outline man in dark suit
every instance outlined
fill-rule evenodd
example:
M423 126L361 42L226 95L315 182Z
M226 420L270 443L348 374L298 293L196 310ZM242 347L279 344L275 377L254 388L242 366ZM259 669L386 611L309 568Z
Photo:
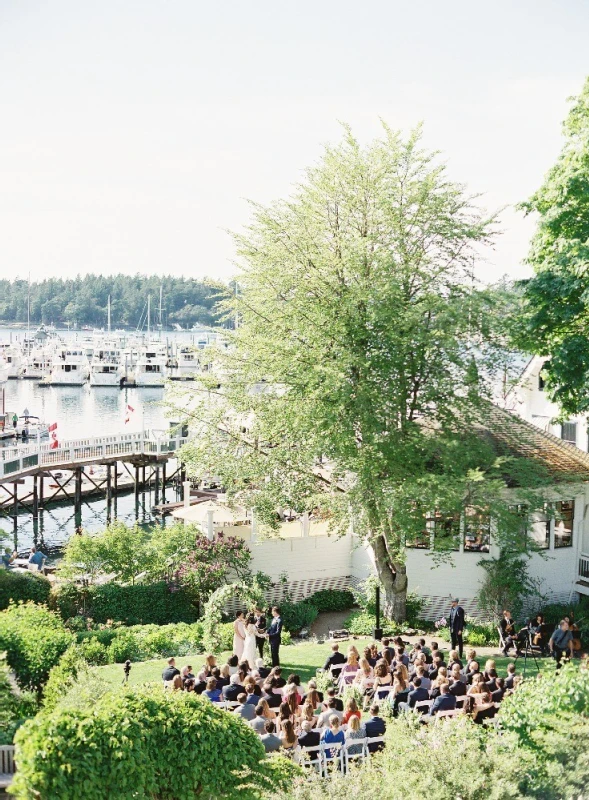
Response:
M412 709L415 707L416 703L426 701L429 699L429 694L427 690L421 686L421 677L416 677L413 681L414 689L408 693L407 702L401 702L398 707L399 711L404 711Z
M366 738L372 738L382 736L386 733L386 723L379 715L380 710L378 704L373 704L370 709L370 719L365 724ZM384 743L372 743L368 745L368 750L372 753L384 748Z
M162 681L172 681L176 675L180 675L180 671L176 667L175 663L175 659L172 657L168 659L168 666L164 670L162 674Z
M432 717L439 711L455 710L456 706L456 697L450 694L448 684L442 684L440 688L440 694L434 701L430 709L429 717Z
M239 675L237 673L231 676L229 685L224 687L222 691L224 701L236 702L239 695L245 693L245 689L239 682Z
M465 696L467 692L466 684L462 682L459 678L451 678L452 681L449 685L449 693L455 697Z
M327 658L323 668L326 672L331 670L331 667L339 665L342 665L346 663L346 658L339 650L339 644L335 643L331 646L332 651L331 655Z
M263 654L265 641L265 637L267 622L266 617L263 612L258 606L254 610L254 622L256 629L256 643L260 657L263 658Z
M279 652L281 640L281 634L283 625L278 607L274 606L272 609L272 615L273 619L271 624L267 631L270 647L273 667L279 666L280 662L279 657Z
M457 650L458 648L460 660L463 656L463 634L465 622L465 614L464 610L459 604L459 599L455 598L452 602L449 618L449 626L451 637L452 649Z
M320 743L320 733L317 731L312 729L312 722L305 720L301 723L302 734L298 739L299 747L317 747Z
M520 647L518 634L516 632L514 622L509 611L505 610L499 624L502 634L504 643L503 650L504 656L508 656L509 650L513 647L516 651L516 655L520 655Z

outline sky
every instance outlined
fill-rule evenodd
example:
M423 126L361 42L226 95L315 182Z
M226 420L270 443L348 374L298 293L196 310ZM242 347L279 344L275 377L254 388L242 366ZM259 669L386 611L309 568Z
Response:
M483 194L481 202L489 210L501 209L502 236L477 267L485 280L526 276L525 257L534 223L512 207L535 190L562 148L561 123L568 110L567 97L579 92L589 69L586 43L589 30L589 4L583 0L497 0L483 3L470 0L362 0L300 0L296 2L171 0L0 0L0 277L40 279L90 273L158 273L227 279L233 274L233 244L226 230L240 230L249 220L248 198L264 204L288 195L307 167L319 159L323 145L341 137L341 122L348 123L363 142L379 134L380 119L406 132L422 120L426 146L442 151L450 177Z

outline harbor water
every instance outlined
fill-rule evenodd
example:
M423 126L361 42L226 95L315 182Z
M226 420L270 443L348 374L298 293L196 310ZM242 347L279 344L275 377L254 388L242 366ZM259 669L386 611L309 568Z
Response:
M25 411L40 418L47 424L57 423L57 434L60 441L145 430L163 430L169 428L171 419L166 415L163 387L132 388L76 386L43 386L34 380L8 380L4 385L5 408L20 415ZM24 509L18 516L16 526L11 515L0 512L0 546L16 547L20 552L35 543L50 551L55 551L75 532L74 503L65 503L44 509L36 522ZM137 506L133 492L122 492L114 501L113 516L127 524L156 522L163 524L161 519L154 518L151 510L155 501L153 489L140 493ZM84 500L82 510L82 527L90 531L102 530L108 522L105 497L93 497ZM165 500L172 502L178 499L176 487L167 486ZM191 344L191 333L165 334ZM8 339L7 330L1 330L0 342ZM6 490L0 486L0 490L6 498ZM12 485L6 487L12 492ZM10 447L14 442L6 442Z

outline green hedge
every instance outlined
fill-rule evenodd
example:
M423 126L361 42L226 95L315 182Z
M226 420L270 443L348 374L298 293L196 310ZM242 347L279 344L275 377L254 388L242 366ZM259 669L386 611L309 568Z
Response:
M122 627L113 627L82 631L76 634L81 653L91 665L101 665L111 663L122 663L128 659L136 661L173 656L182 656L203 651L203 625L197 622L192 624L180 623L161 626L153 625ZM225 649L231 649L232 643Z
M10 601L19 602L31 601L41 604L48 604L52 584L42 575L31 572L15 572L11 570L0 569L0 611L8 608Z
M352 608L355 603L354 596L350 591L344 590L321 590L308 597L304 601L316 607L319 612L336 611L343 611Z
M41 692L50 670L59 660L61 656L74 641L73 635L66 630L58 615L52 612L45 607L29 602L25 604L11 604L8 609L0 612L0 651L5 651L8 664L15 673L18 684L23 688Z
M205 798L259 800L262 787L274 792L283 792L300 769L282 760L266 759L262 743L253 730L240 718L216 707L206 699L191 693L163 693L159 687L115 691L103 695L90 707L65 708L58 706L25 723L15 736L18 769L10 791L17 798L39 797L66 800L103 800L107 798Z
M127 625L148 624L161 625L180 622L190 623L195 621L198 615L187 594L182 590L172 590L164 581L152 584L142 584L123 586L113 583L82 588L67 584L52 593L50 606L58 610L64 620L74 617L81 613L97 622L105 623L109 620L120 621Z
M37 712L38 708L35 696L29 692L15 693L9 679L9 669L4 656L0 654L0 745L12 745L14 733L26 719L34 716Z
M311 626L317 617L318 613L318 608L306 600L299 602L282 602L280 605L281 617L283 621L283 625L285 629L296 635L303 629Z

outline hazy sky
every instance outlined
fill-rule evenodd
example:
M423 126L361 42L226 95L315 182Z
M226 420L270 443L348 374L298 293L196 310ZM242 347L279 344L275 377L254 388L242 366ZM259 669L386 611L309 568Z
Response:
M485 205L492 209L524 200L538 185L559 151L567 96L578 92L588 71L589 4L584 0L497 0L490 2L423 0L300 0L296 2L165 0L0 0L0 276L69 276L89 272L158 272L227 278L231 273L232 244L224 229L237 229L249 219L245 197L264 202L285 195L320 153L322 144L339 137L338 119L348 122L363 140L378 133L379 117L404 130L424 120L427 145L443 150L452 177L485 194ZM532 224L510 209L502 215L504 234L485 267L487 276L521 275Z

